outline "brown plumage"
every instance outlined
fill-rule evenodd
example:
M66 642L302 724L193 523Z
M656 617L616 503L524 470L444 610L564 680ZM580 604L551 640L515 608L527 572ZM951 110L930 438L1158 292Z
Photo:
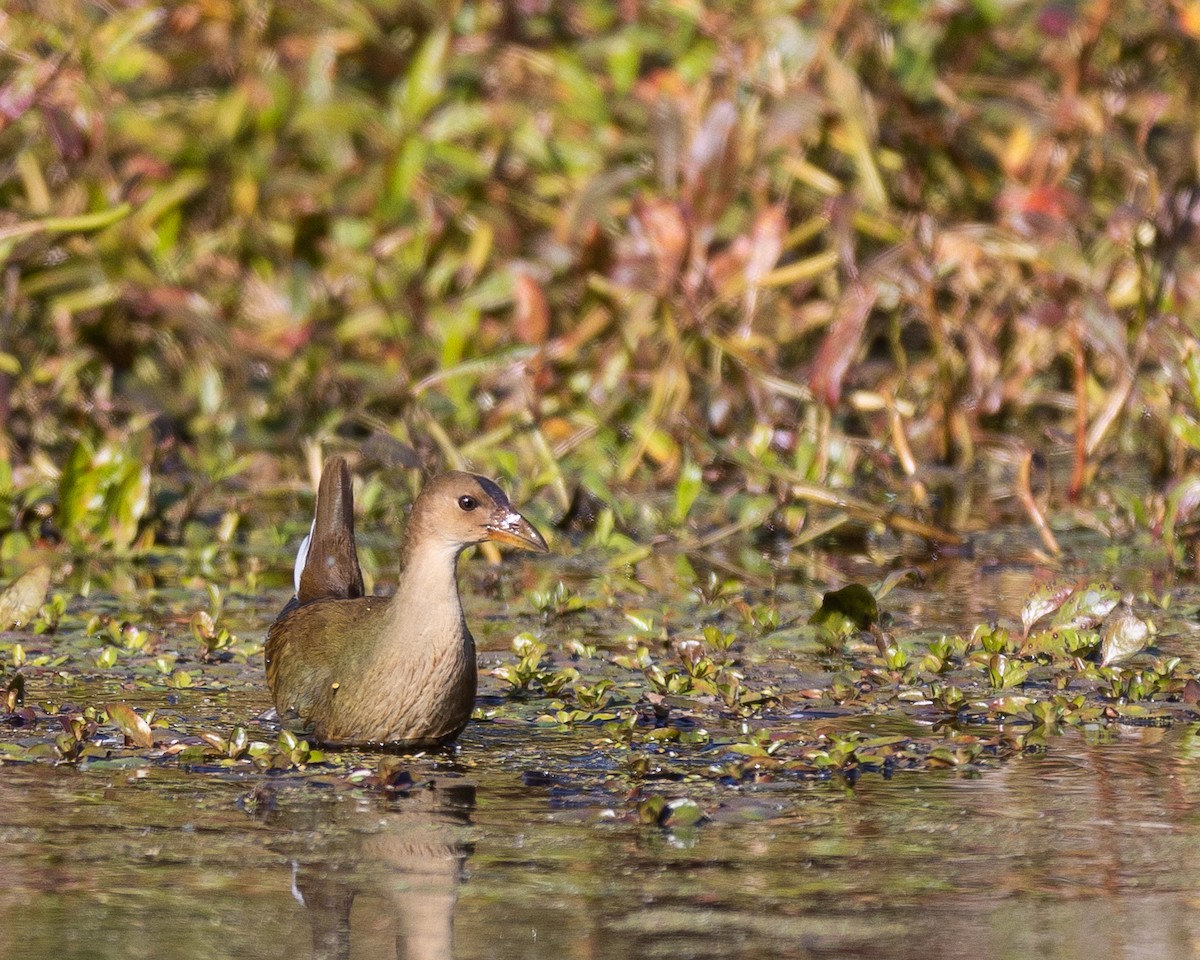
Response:
M413 505L401 548L402 572L393 597L364 596L355 547L349 470L340 456L328 459L322 475L312 532L298 559L297 593L270 628L266 641L267 678L282 722L299 721L316 739L329 744L387 744L417 748L450 742L463 730L473 708L477 675L474 641L465 623L456 580L457 558L465 547L490 540L544 552L548 547L536 529L512 508L505 494L489 479L462 472L445 473L429 481Z

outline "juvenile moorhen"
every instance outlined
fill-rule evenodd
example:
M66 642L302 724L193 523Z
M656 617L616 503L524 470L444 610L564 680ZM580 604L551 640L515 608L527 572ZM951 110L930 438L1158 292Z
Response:
M265 643L267 679L282 723L299 722L312 737L328 745L370 745L422 749L451 742L464 729L473 708L477 679L475 644L464 618L456 577L457 558L466 547L490 540L544 553L548 548L540 533L512 507L504 492L491 480L464 472L446 472L428 481L413 505L401 546L402 572L392 597L365 596L355 545L352 489L347 461L337 456L327 459L319 486L314 522L296 560L296 593L269 629Z

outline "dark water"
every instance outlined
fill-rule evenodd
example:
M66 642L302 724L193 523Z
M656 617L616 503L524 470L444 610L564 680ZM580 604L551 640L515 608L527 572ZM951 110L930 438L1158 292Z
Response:
M274 774L121 758L116 764L0 763L0 958L336 957L479 958L780 957L945 958L1162 958L1200 955L1200 746L1196 726L1069 728L1039 751L969 772L868 773L851 785L840 779L732 785L698 777L652 785L659 794L697 799L708 819L673 829L640 823L630 785L612 751L597 750L598 727L565 731L511 720L470 725L455 755L404 761L414 786L396 797L353 784L352 764ZM29 670L30 700L87 703L117 699L176 718L173 728L225 730L250 721L268 705L258 659L200 669L197 689L169 692L134 675L97 672L60 691L54 669ZM974 560L929 566L923 586L902 586L888 602L897 630L962 629L983 619L1015 616L1038 566ZM502 602L473 595L470 606L485 665L499 662L515 629ZM279 591L227 604L227 621L243 636L259 635L282 600ZM1183 622L1163 634L1161 648L1198 666L1191 629ZM1161 589L1151 573L1127 572L1130 590ZM622 619L616 609L611 623L584 619L601 643ZM181 604L168 635L186 635L187 603ZM865 562L838 569L868 581ZM778 595L802 607L804 589Z
M1021 758L971 780L939 773L863 779L852 789L834 783L728 790L708 824L674 831L634 824L580 795L558 796L553 788L526 785L504 738L468 733L462 749L469 762L424 769L437 785L394 800L282 781L257 796L258 813L244 809L253 784L151 769L99 773L30 765L5 768L0 788L0 955L13 958L386 956L435 958L546 957L1186 957L1200 941L1200 789L1195 728L1107 733L1103 743L1069 732L1046 756ZM559 740L554 749L569 766L576 744Z

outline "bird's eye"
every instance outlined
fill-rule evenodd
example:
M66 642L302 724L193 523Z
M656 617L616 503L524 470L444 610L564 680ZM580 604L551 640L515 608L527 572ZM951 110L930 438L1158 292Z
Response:
M473 497L468 495L464 495L458 498L458 504L463 511L472 511L479 505L477 500Z

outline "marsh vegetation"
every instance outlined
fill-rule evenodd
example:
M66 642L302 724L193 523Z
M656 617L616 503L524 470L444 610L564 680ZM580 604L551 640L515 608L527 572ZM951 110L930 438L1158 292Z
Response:
M0 775L15 910L32 900L38 949L64 957L64 888L85 891L107 950L162 955L165 939L127 935L146 891L176 889L177 947L250 923L238 892L263 864L282 871L256 905L275 912L292 884L336 956L363 896L416 937L448 954L447 924L457 909L460 956L486 955L489 931L503 928L513 956L563 954L562 918L583 913L599 956L623 956L634 941L659 952L890 955L990 953L1013 941L1049 956L1095 956L1098 929L1071 913L1074 897L1113 897L1126 950L1194 943L1186 869L1168 881L1162 864L1189 862L1200 659L1194 649L1200 456L1198 18L1194 5L814 3L264 3L17 3L0 12ZM552 543L549 559L476 557L465 565L463 593L480 648L481 696L458 753L410 758L323 749L265 720L262 633L289 595L292 552L307 529L322 455L352 453L367 588L394 584L396 533L424 473L463 466L498 479ZM1002 887L1042 914L1050 945L1014 932L988 893ZM424 877L425 899L395 895L396 878ZM1161 928L1135 890L1165 894ZM239 933L219 946L231 956L261 951ZM144 888L111 872L131 859Z

